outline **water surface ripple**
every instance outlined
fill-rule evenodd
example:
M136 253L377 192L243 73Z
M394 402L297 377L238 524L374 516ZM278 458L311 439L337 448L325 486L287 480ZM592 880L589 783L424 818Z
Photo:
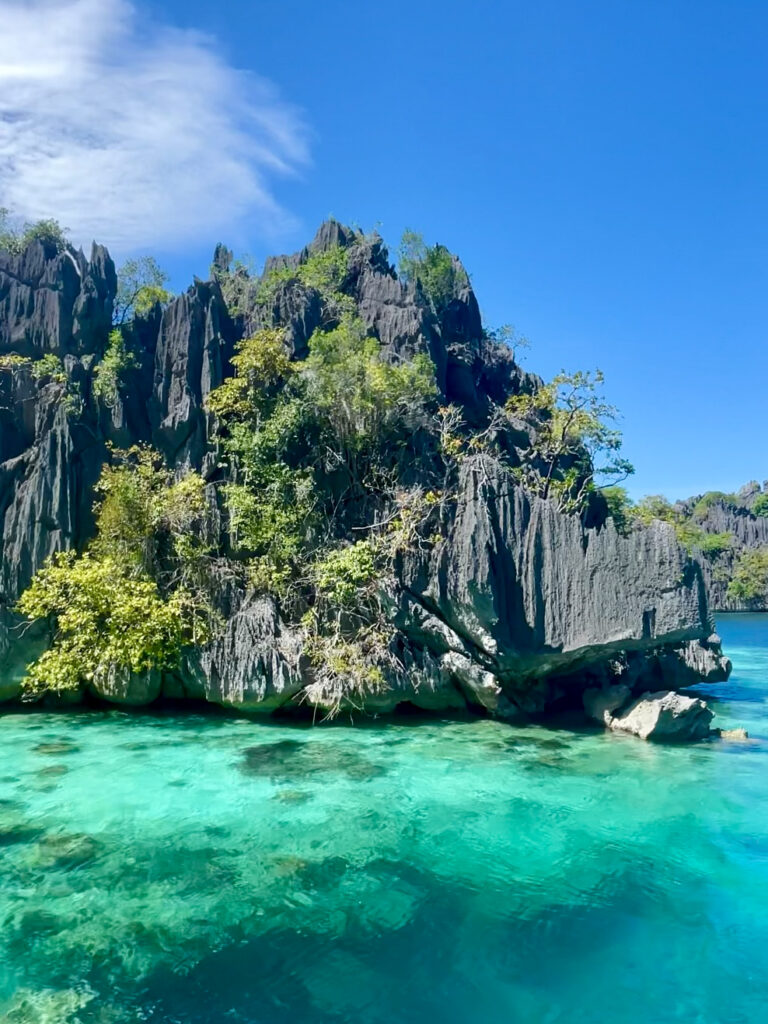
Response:
M763 1021L768 1000L768 616L728 616L718 624L735 668L730 684L712 689L720 725L746 725L755 742L659 747L601 732L514 728L490 721L403 720L396 723L308 728L205 714L7 713L0 719L0 1019L11 1024L274 1024L432 1022L500 1024L646 1024L650 1021L710 1024Z

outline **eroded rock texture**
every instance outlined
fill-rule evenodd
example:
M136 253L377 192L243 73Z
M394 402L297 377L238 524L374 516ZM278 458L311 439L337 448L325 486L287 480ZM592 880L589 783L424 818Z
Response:
M735 497L745 503L737 506L725 499L711 504L699 525L709 534L730 536L730 544L713 556L701 558L712 607L717 610L736 611L741 610L768 611L768 588L760 595L746 602L729 595L728 584L733 577L740 557L744 552L768 549L768 517L753 515L749 501L755 496L747 487Z
M627 733L643 739L665 742L687 742L701 740L710 737L713 713L704 700L670 691L646 692L633 701L628 687L619 685L603 690L587 690L584 696L585 709L589 715L612 731Z
M609 522L588 530L578 517L559 514L553 504L528 496L501 462L483 454L464 462L455 501L446 513L445 539L430 551L403 558L390 599L403 671L390 687L364 697L367 711L388 711L405 701L429 709L473 706L506 716L542 712L559 702L575 700L598 678L615 677L618 661L625 665L631 693L678 664L689 674L726 674L716 639L690 652L713 634L702 570L677 544L672 528L660 523L622 538ZM62 385L36 378L28 367L8 365L0 371L1 658L5 658L0 699L12 697L28 640L15 631L12 607L33 574L54 551L85 545L92 529L93 486L104 462L106 443L152 442L177 471L194 466L210 482L212 510L217 511L216 482L222 477L205 398L228 374L235 343L248 327L239 311L228 310L218 283L196 281L190 290L133 325L133 346L141 357L115 407L105 408L91 395L92 370L106 343L115 291L115 269L106 251L95 245L89 262L78 252L49 253L37 242L17 258L0 256L0 351L36 358L49 351L62 357L83 401L76 412L66 408ZM304 252L271 261L273 267L296 266L310 254L337 244L351 246L346 293L354 297L361 315L393 361L423 351L433 359L443 400L461 405L467 422L482 422L490 404L538 383L516 365L509 351L484 336L477 302L469 285L462 286L438 318L419 297L414 286L398 281L380 239L365 239L330 221ZM190 653L178 672L130 678L118 672L93 682L92 690L101 697L131 704L147 703L166 693L264 712L302 704L323 709L346 699L316 686L298 628L283 623L272 600L255 596L227 581L220 592L224 626L208 647ZM293 281L280 288L256 325L283 324L293 357L303 358L321 312L318 293ZM213 516L217 544L226 549L226 535ZM514 465L514 445L506 462Z

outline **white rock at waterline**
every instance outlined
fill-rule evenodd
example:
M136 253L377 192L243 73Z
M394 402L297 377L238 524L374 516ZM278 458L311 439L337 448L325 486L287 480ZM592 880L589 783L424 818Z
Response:
M606 724L611 730L630 733L643 739L662 740L693 741L705 738L710 734L710 727L714 714L703 700L678 694L673 691L661 691L654 693L646 693L623 710L614 715L610 715Z

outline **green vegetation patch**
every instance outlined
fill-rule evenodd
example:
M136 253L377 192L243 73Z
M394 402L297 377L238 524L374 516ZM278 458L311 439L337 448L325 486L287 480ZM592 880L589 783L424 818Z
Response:
M138 673L176 666L185 645L204 642L210 635L212 615L206 599L206 547L200 539L200 520L205 510L204 481L193 472L176 481L153 450L138 446L125 452L114 452L114 464L104 468L98 487L96 539L83 554L59 553L37 573L17 604L19 612L31 619L47 620L53 624L53 646L30 665L23 685L27 698L35 699L47 693L64 693L107 678L116 667Z
M768 546L758 549L745 551L741 554L737 562L732 580L728 586L727 593L729 598L736 602L742 602L748 606L766 601L768 597Z
M146 316L157 305L164 305L171 299L171 294L167 289L168 276L152 256L144 256L126 261L118 271L118 285L113 314L113 322L116 327L121 327L129 323L137 317Z
M110 333L104 356L94 369L93 380L93 394L108 407L113 407L117 402L128 370L140 368L140 363L136 355L129 349L124 332L121 328L115 328Z
M419 488L405 488L400 480L408 465L408 449L413 433L427 423L437 394L432 363L422 355L395 365L383 359L380 345L355 315L343 314L335 327L316 331L310 340L308 358L295 364L288 358L280 329L263 329L241 343L234 359L235 375L209 396L209 407L221 421L223 449L238 472L224 490L233 536L249 567L252 584L279 600L283 615L302 623L317 682L333 705L347 678L378 685L390 639L381 598L397 551L412 538L413 509L421 503L424 520L432 509Z
M55 219L44 219L34 222L27 222L22 225L17 225L6 208L0 206L0 251L6 251L12 254L17 254L21 252L33 241L38 241L57 252L63 252L69 243L65 231Z
M709 491L699 498L692 509L692 517L696 520L703 521L712 507L719 504L734 509L739 507L739 501L737 496L732 493L727 493L720 491Z
M532 492L543 498L554 498L560 511L573 513L582 509L589 495L595 488L595 478L601 478L616 483L634 472L634 467L619 455L622 444L621 433L610 424L617 418L617 410L602 398L603 374L599 370L594 373L578 371L574 373L561 372L549 383L532 392L512 395L507 402L506 411L510 416L530 422L535 429L518 476ZM614 491L614 506L620 497Z
M401 279L418 285L426 299L438 313L445 308L459 290L469 285L469 279L465 271L447 248L442 245L427 246L422 235L411 230L406 230L402 237L398 255L398 271Z

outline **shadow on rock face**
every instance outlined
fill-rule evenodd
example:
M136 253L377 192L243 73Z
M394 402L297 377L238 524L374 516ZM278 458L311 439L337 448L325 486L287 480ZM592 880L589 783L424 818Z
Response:
M244 749L239 767L244 774L279 781L297 781L322 773L337 774L356 781L366 781L386 774L388 769L351 749L331 746L316 742L304 742L296 740L283 740Z

